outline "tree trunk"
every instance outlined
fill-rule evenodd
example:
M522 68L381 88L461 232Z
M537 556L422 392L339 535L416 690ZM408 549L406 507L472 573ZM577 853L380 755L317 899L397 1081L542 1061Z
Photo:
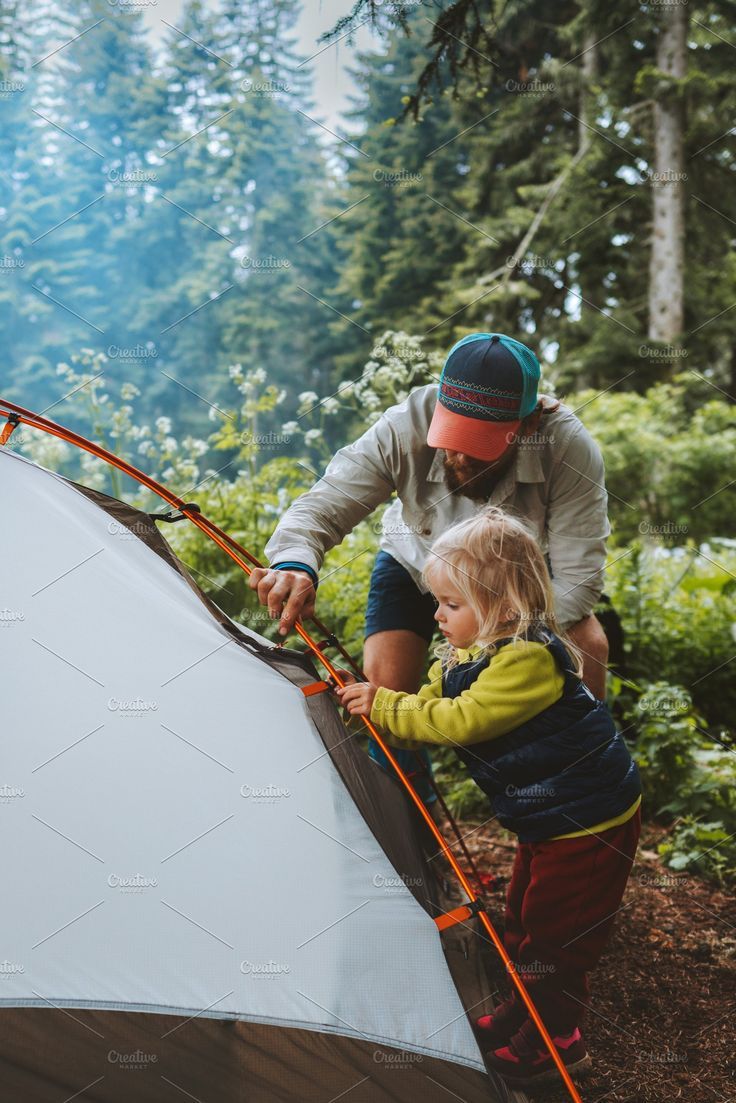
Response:
M596 98L591 88L598 75L598 36L594 27L590 24L585 30L583 36L583 50L581 60L581 84L578 105L579 115L577 161L585 157L591 145L596 121ZM582 297L581 310L589 309L584 303L595 301L595 291L586 285L587 270L584 258L582 263L578 262L578 269L576 281ZM581 390L598 384L598 380L592 378L589 367L583 367L576 376L576 387Z
M683 108L679 90L666 88L662 96L654 101L654 168L651 179L653 200L649 282L649 337L651 341L674 342L681 336L683 324L684 277L684 191ZM687 60L686 50L687 10L685 4L662 5L657 46L657 68L674 80L682 80L686 76Z
M588 27L584 33L582 57L581 61L582 83L579 106L578 148L579 152L585 152L591 144L592 138L592 132L590 128L595 122L591 108L594 103L594 99L591 88L597 76L597 62L598 58L596 33L593 27Z

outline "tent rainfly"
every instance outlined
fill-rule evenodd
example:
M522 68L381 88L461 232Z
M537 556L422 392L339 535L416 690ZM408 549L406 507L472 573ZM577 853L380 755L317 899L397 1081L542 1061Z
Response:
M177 1101L279 1103L389 1103L508 1100L513 1096L485 1065L465 1012L481 1013L487 988L470 924L439 931L433 918L448 906L421 839L416 816L395 779L378 768L347 733L331 695L302 691L320 678L310 657L278 646L232 621L202 593L147 514L42 468L5 447L0 449L0 663L3 706L0 803L5 878L0 929L0 1073L4 1098L31 1103L62 1103L73 1098L98 1103L167 1103Z

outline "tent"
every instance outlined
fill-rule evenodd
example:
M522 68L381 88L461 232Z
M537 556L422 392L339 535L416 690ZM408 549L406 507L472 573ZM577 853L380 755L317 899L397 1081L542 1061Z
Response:
M321 675L302 651L278 647L228 618L198 587L148 514L47 471L3 446L0 450L0 668L3 678L0 801L5 876L0 929L0 1074L6 1099L46 1103L75 1099L105 1103L165 1103L188 1098L210 1103L240 1100L368 1103L522 1098L487 1070L467 1018L490 1008L474 924L456 924L441 933L433 919L446 907L441 883L422 846L416 818L397 781L374 764L345 729L331 695L309 690Z

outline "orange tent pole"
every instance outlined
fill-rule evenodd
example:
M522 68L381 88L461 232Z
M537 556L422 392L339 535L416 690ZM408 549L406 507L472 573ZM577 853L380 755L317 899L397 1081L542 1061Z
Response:
M574 1103L583 1102L526 988L480 900L476 895L450 847L388 745L368 717L362 717L366 727L381 748L432 834L472 904L476 904L478 917L496 949L547 1048ZM184 501L144 473L107 450L66 428L0 397L0 415L8 418L9 422L22 423L49 433L106 461L158 495L177 508L218 545L249 576L253 567L263 565L244 548L240 549L244 559L230 545L235 543L221 528L197 511L187 509ZM337 670L298 620L293 627L340 687L346 685Z

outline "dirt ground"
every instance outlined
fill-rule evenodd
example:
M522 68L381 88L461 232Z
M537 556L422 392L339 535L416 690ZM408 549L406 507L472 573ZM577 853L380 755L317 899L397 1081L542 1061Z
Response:
M659 828L644 824L639 850L617 923L604 956L591 979L593 1005L584 1030L594 1069L578 1088L585 1103L672 1103L675 1099L696 1103L736 1103L736 904L733 895L695 877L669 871L658 858L656 847L664 832ZM503 880L499 888L487 895L500 916L514 854L513 840L493 825L474 832L472 824L463 824L467 845L481 872L498 874ZM570 1098L562 1084L526 1092L533 1102L560 1103ZM505 982L502 965L492 979L500 986Z

